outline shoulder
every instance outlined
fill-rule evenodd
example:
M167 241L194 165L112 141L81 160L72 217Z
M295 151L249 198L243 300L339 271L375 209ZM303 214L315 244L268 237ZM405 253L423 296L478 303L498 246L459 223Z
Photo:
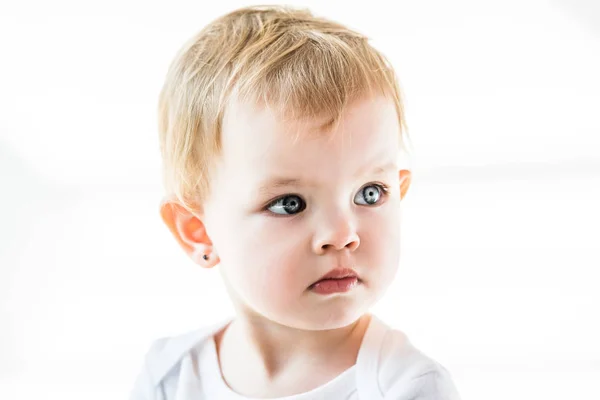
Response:
M448 400L459 400L459 396L449 371L441 364L415 347L404 332L399 330L389 329L386 333L381 344L378 377L380 387L385 399Z
M148 400L161 399L162 397L157 395L167 378L175 375L183 358L187 354L194 348L202 344L207 338L211 336L217 326L218 325L201 328L178 335L159 338L153 341L145 355L143 364L134 384L133 389L130 394L130 400Z
M145 362L151 375L153 382L157 384L171 371L190 350L206 340L210 334L210 330L205 328L201 328L196 330L170 337L159 338L152 343L145 357Z

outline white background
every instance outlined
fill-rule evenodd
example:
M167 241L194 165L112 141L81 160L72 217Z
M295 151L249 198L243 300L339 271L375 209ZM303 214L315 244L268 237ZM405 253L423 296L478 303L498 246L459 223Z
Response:
M600 399L600 72L600 3L594 0L514 1L378 1L294 2L367 34L395 65L405 96L407 119L414 146L414 183L404 204L402 269L387 296L373 310L390 324L404 330L416 345L449 368L464 399ZM231 311L216 271L201 270L189 261L159 219L158 206L161 196L156 115L157 97L170 61L184 41L213 19L250 1L87 2L1 1L0 17L0 399L125 399L150 341L160 336L179 333L217 320Z

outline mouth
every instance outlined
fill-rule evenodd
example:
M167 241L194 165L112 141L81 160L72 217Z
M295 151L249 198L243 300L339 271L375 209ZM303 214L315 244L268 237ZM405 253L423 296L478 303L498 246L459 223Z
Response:
M309 290L315 293L324 295L338 293L348 292L362 282L357 274L354 270L347 268L336 268L325 275L308 287Z

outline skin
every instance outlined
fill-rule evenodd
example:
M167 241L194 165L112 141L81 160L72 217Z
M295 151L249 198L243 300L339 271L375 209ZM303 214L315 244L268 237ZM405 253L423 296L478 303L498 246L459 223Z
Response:
M241 394L254 397L278 397L309 391L327 382L354 364L369 318L368 310L384 293L396 274L400 257L400 206L410 184L411 172L398 167L399 155L398 124L393 102L383 97L361 98L351 104L338 127L333 132L320 132L318 128L325 120L284 121L267 108L231 101L224 116L222 138L222 151L210 183L211 191L200 213L191 213L175 201L165 199L161 207L162 218L181 246L194 262L205 268L219 267L237 313L233 322L215 336L222 374L229 387ZM322 296L309 289L311 285L335 267L353 268L359 276L361 282L349 292ZM272 184L276 178L289 179L277 185Z

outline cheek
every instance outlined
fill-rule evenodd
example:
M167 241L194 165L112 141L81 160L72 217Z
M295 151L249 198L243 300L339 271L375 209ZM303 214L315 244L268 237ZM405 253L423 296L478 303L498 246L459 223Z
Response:
M368 268L372 268L375 275L378 279L386 279L393 275L399 264L400 252L400 222L399 213L396 208L379 213L372 214L362 222L361 246L365 259L363 260Z
M262 216L253 216L244 220L240 220L236 227L232 227L229 231L236 234L222 237L220 241L223 251L222 265L230 282L234 284L238 291L255 300L276 298L282 300L302 292L310 279L310 269L305 256L304 239L301 235L301 230L292 228L293 221L280 219L273 219Z

